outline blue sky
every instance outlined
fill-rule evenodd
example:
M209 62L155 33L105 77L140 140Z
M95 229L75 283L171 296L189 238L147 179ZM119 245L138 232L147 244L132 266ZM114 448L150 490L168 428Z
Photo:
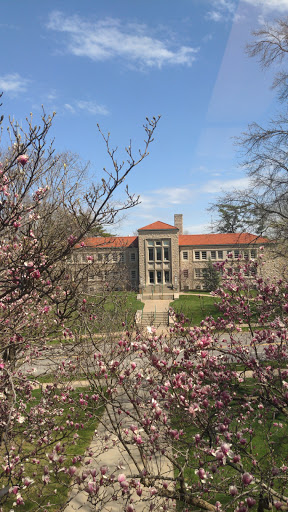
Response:
M0 90L4 91L2 111L6 117L11 115L24 125L26 116L33 112L36 122L43 104L47 113L57 112L51 136L55 137L55 146L58 151L70 150L79 154L82 160L91 162L89 179L97 181L107 160L103 142L97 131L97 122L104 132L110 132L112 142L119 147L119 161L123 155L122 149L131 139L135 149L141 146L144 136L142 129L146 117L162 115L148 159L132 172L128 181L130 192L141 195L141 204L128 212L115 231L123 235L134 234L138 228L158 220L173 224L173 213L184 213L184 229L190 233L208 232L211 215L206 209L221 191L247 186L247 179L240 165L233 138L238 135L253 121L265 123L276 109L275 92L271 90L272 72L261 70L257 62L245 55L245 44L251 40L251 31L260 27L263 23L288 14L288 0L99 0L51 0L47 2L32 0L2 0L0 25L1 53Z

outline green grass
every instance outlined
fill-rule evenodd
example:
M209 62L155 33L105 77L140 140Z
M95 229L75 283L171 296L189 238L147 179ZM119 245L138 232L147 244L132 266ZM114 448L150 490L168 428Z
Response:
M89 298L89 307L92 313L95 313L95 324L93 328L95 333L99 333L109 331L114 332L123 330L123 321L127 327L134 325L136 311L144 309L144 303L138 300L136 292L112 292L103 303L99 302L99 297Z
M72 331L78 331L85 335L89 332L93 334L110 333L121 331L126 327L129 328L134 325L136 311L144 309L144 303L137 299L137 294L133 292L114 291L105 296L89 296L83 297L87 300L86 307L87 311L86 316L90 314L93 319L87 323L86 328L83 324L83 315L79 315L77 311L73 313L71 318L66 323L67 327L71 327ZM62 344L70 344L72 339L63 337L61 331L59 334L55 333L50 337L49 344L53 345ZM123 321L125 324L123 327Z
M255 458L260 462L262 471L269 472L271 468L271 445L273 448L273 458L274 464L278 467L287 461L288 453L287 420L286 416L280 413L266 414L264 423L265 427L258 422L257 415L254 420L247 419L245 424L241 421L241 430L245 429L245 427L253 429L253 434L245 447L238 444L238 448L237 453L241 454L242 461L247 460L244 466L248 468L255 453ZM184 433L181 442L186 452L186 458L180 456L178 460L184 469L184 477L187 485L197 484L199 479L195 472L198 466L193 447L191 447L187 460L187 447L192 446L191 439L194 439L195 434L202 432L196 426L191 424L189 419L175 410L172 419L172 426L179 430L183 429ZM235 475L235 470L226 465L220 475L214 475L213 484L215 491L210 494L204 491L201 497L214 505L216 501L220 501L224 505L229 505L231 498L228 494L221 492L217 492L217 477L219 480L219 487L224 480ZM249 396L254 396L257 392L254 379L250 378L246 378L243 383L234 384L234 389L238 399L232 402L229 416L233 419L233 410L235 410L234 418L239 417L239 400L245 402ZM239 424L235 418L230 425L230 432L239 430ZM273 422L283 423L284 429L277 429L273 428ZM185 509L185 504L180 502L176 504L178 512ZM270 447L267 441L269 435L269 431L272 435ZM180 449L176 442L175 449ZM245 436L249 439L249 435L247 432ZM174 476L178 476L177 469ZM275 490L277 490L277 485L275 481ZM212 416L209 421L211 422Z
M196 294L198 295L190 295L180 295L179 299L175 300L170 305L176 313L183 313L189 320L190 325L198 325L202 320L208 316L212 316L217 319L221 314L216 304L218 298Z
M29 476L35 480L35 484L29 488L29 492L26 497L24 505L17 507L22 512L28 512L42 509L46 511L45 506L50 501L49 512L58 512L66 500L70 491L69 485L71 477L63 472L59 473L59 480L51 472L50 476L51 480L48 484L42 487L42 479L44 465L52 469L45 454L51 452L53 448L53 443L36 456L40 462L37 468L37 473L35 476L35 463L30 465L26 458L25 471L25 476ZM96 428L100 418L104 411L103 405L97 406L97 411L92 411L91 419L87 418L86 412L78 407L74 409L73 404L63 404L64 415L55 418L55 422L58 426L65 425L68 417L75 422L83 423L84 427L77 431L72 429L72 436L63 441L66 443L65 460L61 465L67 467L73 465L77 467L79 463L72 463L72 458L79 455L83 456L90 445ZM71 397L76 405L80 393L91 393L88 388L77 388L72 392ZM34 448L31 444L22 440L21 442L24 453L27 452L27 458ZM5 504L3 510L9 510L13 508L13 501L15 501L15 495L12 495ZM41 396L41 390L37 389L33 391L33 395L36 402L40 400ZM78 433L79 437L75 445L73 442L73 433ZM39 501L41 508L35 507L35 502Z

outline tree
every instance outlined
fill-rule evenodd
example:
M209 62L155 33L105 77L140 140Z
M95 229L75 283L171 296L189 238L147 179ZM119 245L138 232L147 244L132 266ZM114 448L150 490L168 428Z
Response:
M212 224L212 230L217 233L238 233L246 231L251 231L259 236L265 231L263 222L260 213L252 203L246 198L245 203L243 198L241 195L242 202L237 203L233 194L232 196L227 194L227 195L219 198L209 209L211 211L216 211L217 218Z
M220 276L219 271L212 262L210 258L209 259L206 263L206 265L203 269L203 274L204 280L203 278L204 289L208 291L214 291L218 288L220 281Z
M127 191L127 200L116 206L112 201L114 192L123 184L129 174L147 155L159 119L153 118L144 125L146 136L143 149L135 159L130 145L126 150L127 162L118 163L115 150L111 149L109 138L102 134L111 160L112 170L106 170L100 184L92 184L89 190L83 191L82 179L85 169L73 154L57 154L47 140L53 118L43 113L41 124L34 126L32 117L27 120L27 131L18 127L13 120L9 121L10 146L1 152L0 175L0 346L0 478L1 482L0 507L18 506L28 500L30 510L46 509L51 499L51 493L46 486L52 480L56 486L62 482L69 487L75 462L83 460L74 456L69 450L76 442L81 421L89 421L89 416L83 409L86 400L73 391L70 381L77 366L72 362L60 362L50 342L55 337L62 337L76 342L86 302L81 286L94 263L88 254L87 261L72 276L65 261L74 246L92 229L113 224L118 214L136 205L139 200ZM51 362L50 384L44 388L36 381L38 388L36 396L31 379L31 365L43 353ZM88 400L97 409L91 397L92 393L87 393Z
M220 233L232 233L241 232L243 227L243 222L240 216L241 213L237 207L233 205L225 204L220 203L220 204L215 205L214 209L217 209L218 219L213 226L213 231Z
M280 63L284 65L284 69L276 74L273 86L277 91L282 111L272 119L268 125L263 127L256 123L249 125L248 129L238 140L243 165L250 179L249 189L242 191L236 191L219 199L216 205L217 209L222 203L245 214L241 219L248 230L254 225L258 234L264 234L280 242L278 247L283 252L287 252L288 218L288 212L287 208L288 200L288 163L287 142L288 136L287 125L288 121L286 104L288 95L288 75L285 69L286 60L288 55L288 19L281 19L274 23L267 25L254 33L255 41L247 47L249 55L258 57L262 66L267 67Z
M100 347L92 337L81 346L81 365L97 397L104 400L106 411L104 435L99 430L100 444L105 442L106 448L116 444L121 445L123 463L117 467L106 464L104 480L100 469L94 476L88 488L79 475L79 485L86 490L88 499L96 509L104 509L112 499L118 502L119 510L135 511L140 500L144 510L171 510L176 503L181 510L189 511L195 508L209 511L230 510L240 511L273 509L288 510L288 448L284 441L287 427L288 293L288 284L279 280L264 281L261 254L259 260L230 259L219 264L223 271L223 286L215 294L220 301L221 318L205 318L198 327L185 327L186 318L175 317L175 322L169 333L159 335L153 327L147 335L126 330L116 342L107 339ZM247 324L250 330L248 345L239 335L242 323ZM97 458L92 466L97 468Z

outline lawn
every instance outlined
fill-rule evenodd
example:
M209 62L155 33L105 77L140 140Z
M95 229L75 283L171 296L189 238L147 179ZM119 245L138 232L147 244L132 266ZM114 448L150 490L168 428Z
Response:
M71 395L71 403L63 404L64 414L55 418L55 424L59 427L66 424L67 418L85 427L75 431L72 427L70 437L65 440L61 440L61 435L57 438L62 442L66 443L66 450L65 459L61 466L68 467L73 465L77 467L82 463L72 462L73 458L79 456L83 456L90 445L96 428L100 418L104 411L103 405L99 404L96 410L90 409L90 412L74 406L79 402L79 395L84 393L87 398L92 393L87 388L81 387L74 390ZM35 511L35 502L39 502L40 506L37 510L46 510L45 505L50 501L49 512L58 512L65 501L70 491L70 476L63 472L59 473L59 479L49 473L50 479L49 483L43 487L42 477L44 466L49 467L49 462L46 455L47 452L51 452L56 443L57 434L55 434L55 442L50 442L46 449L37 452L37 457L39 461L37 468L37 473L35 473L35 463L30 465L27 458L25 465L25 476L29 476L35 480L35 485L31 486L29 494L29 499L25 499L25 504L16 508L24 512ZM19 442L22 456L26 452L28 457L33 451L33 445L27 441L27 437L21 435ZM8 499L3 510L11 510L16 495L12 495ZM33 391L34 403L40 401L41 395L40 388ZM73 440L76 431L79 435L76 444Z
M212 316L216 318L222 315L215 303L217 302L217 298L210 296L201 295L197 294L197 295L192 294L190 295L180 295L179 299L177 299L170 304L170 307L172 307L176 313L183 313L189 321L190 325L198 325L202 320L208 316Z
M134 325L136 310L143 310L144 304L139 300L137 300L137 294L134 292L119 292L111 292L103 302L100 296L90 297L87 300L90 309L92 313L96 312L95 321L95 332L104 332L108 329L112 329L114 332L123 329L123 321L127 326Z
M247 446L243 446L238 442L232 444L232 451L241 454L242 462L246 462L245 467L249 467L254 457L259 461L259 475L269 473L272 459L274 464L279 467L287 461L288 452L287 419L285 415L278 412L265 415L265 429L256 416L249 418L249 414L245 422L241 421L241 429L239 429L239 421L235 418L239 417L239 403L246 403L247 397L259 394L255 387L255 380L247 377L242 384L236 385L235 389L237 397L232 403L229 415L233 419L233 410L235 419L231 421L229 431L236 434L239 430L246 433L248 441ZM172 424L178 431L182 429L184 434L181 440L182 450L186 453L185 458L180 456L178 460L184 469L183 475L188 486L193 484L198 485L199 478L195 472L199 466L195 453L194 442L195 435L200 433L202 438L205 439L205 433L211 435L213 428L210 424L210 432L207 430L203 432L203 419L199 418L198 427L183 415L183 410L180 415L176 408L172 417ZM219 474L215 473L213 477L213 484L210 492L203 487L201 494L202 498L213 504L218 501L227 506L232 502L228 492L217 492L222 483L234 476L237 477L237 472L226 464ZM177 511L187 510L184 503L177 502ZM274 485L275 490L281 490L281 478ZM275 421L284 425L283 429L274 427ZM175 449L179 455L180 446L175 442ZM203 468L207 468L209 456ZM233 510L233 503L228 510ZM174 476L178 475L177 469Z

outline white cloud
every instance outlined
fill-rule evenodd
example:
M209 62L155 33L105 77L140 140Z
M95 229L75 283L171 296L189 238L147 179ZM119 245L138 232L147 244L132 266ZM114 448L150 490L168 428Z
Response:
M65 17L60 11L54 11L50 16L47 26L50 30L65 33L68 39L67 46L67 50L73 54L78 56L87 57L95 61L101 61L114 58L121 58L132 64L144 67L161 67L169 64L190 66L195 60L199 48L195 48L183 45L177 45L173 42L163 41L148 34L148 29L145 25L131 24L123 25L118 20L112 19L101 20L94 23L84 20L78 16Z
M251 182L250 178L246 177L241 178L222 181L220 180L209 180L201 189L204 193L215 194L225 191L229 191L235 189L242 190L248 188Z
M107 108L103 105L99 104L94 101L76 100L71 104L72 103L65 103L64 106L65 110L73 114L85 111L86 112L93 115L105 115L103 116L109 115L109 112Z
M47 94L47 99L48 101L52 101L56 100L58 96L56 91L54 90L53 90Z
M8 74L0 76L0 91L1 91L15 95L16 95L27 90L27 87L30 82L31 81L22 77L17 73L11 73L13 74Z
M108 115L109 113L108 109L103 105L97 104L96 102L92 101L85 101L81 100L75 103L80 110L88 111L87 112L93 115Z
M235 0L209 0L213 10L208 11L206 15L207 19L217 22L230 21L232 20L236 22L242 19L244 17L236 13L237 6L238 2ZM240 0L243 4L247 4L259 9L260 11L260 20L262 13L271 13L272 11L280 13L288 12L288 0Z
M66 103L65 105L64 103L64 108L71 113L73 113L74 115L75 111L75 108L70 104Z
M223 21L223 14L218 11L209 11L206 16L207 18L208 19L217 22Z
M203 223L199 224L194 224L186 226L185 225L184 232L185 235L187 231L187 234L201 234L209 232L211 232L211 226L208 224L210 223Z
M244 0L246 3L251 5L255 7L259 7L269 11L287 12L288 10L288 0Z
M228 21L234 18L237 6L236 0L210 0L211 6L212 4L213 9L206 14L206 18L213 21L218 22Z
M195 191L193 192L191 185L186 185L182 187L168 187L152 191L153 194L159 196L156 202L162 206L168 207L171 205L187 203L191 200L192 195L194 195ZM153 200L154 204L155 204L155 199Z

